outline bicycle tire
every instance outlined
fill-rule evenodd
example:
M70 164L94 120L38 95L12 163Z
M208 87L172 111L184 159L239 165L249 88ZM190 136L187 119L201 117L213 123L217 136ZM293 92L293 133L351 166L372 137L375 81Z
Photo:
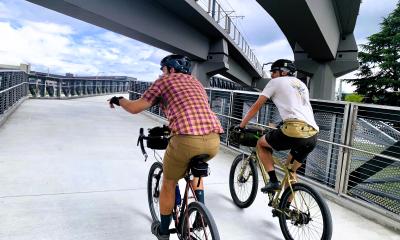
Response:
M154 162L151 167L149 171L148 177L147 188L148 202L150 211L153 221L161 221L160 219L159 204L159 195L161 190L162 182L162 174L163 170L162 165L160 162ZM155 192L156 188L155 184L157 184L157 177L159 177L158 184L158 192Z
M249 178L243 183L239 183L239 176L235 175L237 168L243 160L244 161L249 155L241 154L234 159L231 167L229 177L229 183L230 193L233 200L236 205L240 208L246 208L250 206L254 201L256 197L258 188L258 174L257 169L255 164L251 159L248 163L249 171ZM235 188L235 184L236 184L243 189L239 190L243 192L247 185L245 185L247 181L251 181L251 188L249 196L242 199L239 198L237 190Z
M296 183L292 185L293 193L294 191L297 205L292 202L290 207L283 213L279 214L279 221L281 230L286 240L318 239L319 240L330 240L332 236L332 221L330 211L326 203L319 193L309 186L301 183ZM284 210L288 201L288 200L292 193L290 188L287 188L282 195L279 208ZM319 218L316 207L319 209L321 215L322 225L322 230L320 234L314 229L310 228L318 224ZM309 201L313 199L315 203L304 204L307 194ZM295 234L291 233L290 229L294 230ZM307 209L303 211L303 205ZM305 234L309 234L313 236L305 236ZM290 208L297 208L295 206L299 208L290 210ZM294 217L295 215L300 217ZM304 235L304 238L300 237Z
M180 230L182 240L201 240L205 239L210 240L220 240L220 238L217 226L211 213L203 203L195 201L190 203L187 210L185 211L181 231ZM197 227L195 227L195 223L197 220Z

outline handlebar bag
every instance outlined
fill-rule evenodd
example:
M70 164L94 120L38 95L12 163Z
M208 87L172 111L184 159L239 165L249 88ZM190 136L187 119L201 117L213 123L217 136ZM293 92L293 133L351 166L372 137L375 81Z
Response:
M148 148L153 149L159 150L163 150L167 148L170 136L170 130L167 125L166 127L165 125L162 127L155 127L148 130L147 145Z

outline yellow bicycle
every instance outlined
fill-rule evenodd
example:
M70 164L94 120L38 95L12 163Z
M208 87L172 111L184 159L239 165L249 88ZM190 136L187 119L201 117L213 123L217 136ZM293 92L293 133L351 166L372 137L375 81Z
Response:
M285 239L290 240L315 239L330 240L332 235L332 221L330 212L326 203L319 193L310 186L296 181L291 171L291 165L287 166L283 164L275 157L274 162L283 170L284 176L280 186L280 190L270 192L266 192L269 199L268 206L272 207L272 211L273 217L278 217L281 230ZM249 147L251 151L250 155L245 154L241 154L236 157L233 162L230 170L229 181L230 192L233 200L236 205L241 208L248 208L254 201L258 191L258 176L257 165L259 166L264 183L268 183L269 179L268 175L264 167L260 162L255 146L258 138L263 135L263 132L255 128L241 130L239 139L244 139L237 144L244 144Z

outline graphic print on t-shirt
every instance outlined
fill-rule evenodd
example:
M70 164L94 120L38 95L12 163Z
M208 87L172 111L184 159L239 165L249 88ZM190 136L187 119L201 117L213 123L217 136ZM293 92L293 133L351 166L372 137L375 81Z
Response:
M294 82L291 84L292 88L294 88L296 90L296 94L301 98L302 102L303 106L304 105L307 103L305 95L306 93L306 89L298 82Z

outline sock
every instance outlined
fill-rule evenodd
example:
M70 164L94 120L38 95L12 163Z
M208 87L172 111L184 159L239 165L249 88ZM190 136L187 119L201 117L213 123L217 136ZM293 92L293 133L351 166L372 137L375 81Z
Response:
M288 201L285 205L286 205L285 208L289 209L290 208L291 202Z
M278 182L277 176L276 175L275 170L271 170L273 171L269 171L268 174L270 178L270 182L274 183L277 182Z
M205 203L204 200L204 190L195 190L195 194L197 198L198 201L204 204Z
M169 233L169 226L171 222L172 218L172 215L170 214L168 215L161 215L161 219L160 232L161 235L168 235Z

